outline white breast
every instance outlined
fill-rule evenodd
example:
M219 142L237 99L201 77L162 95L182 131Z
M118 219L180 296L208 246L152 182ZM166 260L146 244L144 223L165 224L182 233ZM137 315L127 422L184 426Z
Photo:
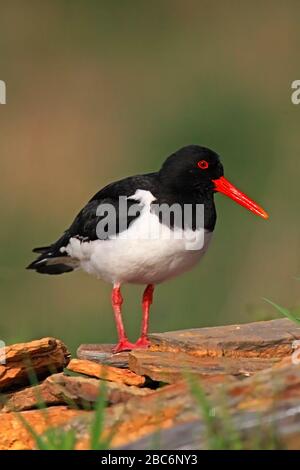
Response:
M203 229L197 231L187 230L183 231L171 230L165 225L160 224L157 215L151 212L150 207L155 198L149 191L138 190L131 198L141 202L143 206L140 216L132 223L127 231L120 234L114 239L83 242L75 238L71 238L69 244L64 250L72 257L79 260L80 267L87 272L95 275L109 282L116 283L157 284L176 276L190 269L198 262L205 252L211 239L211 233ZM191 241L196 238L204 243L199 249L191 249Z

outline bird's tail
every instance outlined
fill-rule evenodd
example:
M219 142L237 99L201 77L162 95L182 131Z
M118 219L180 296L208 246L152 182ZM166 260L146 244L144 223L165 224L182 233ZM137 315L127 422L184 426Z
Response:
M25 268L35 270L39 273L44 274L55 275L70 272L79 267L78 262L66 254L64 253L60 253L57 249L53 249L53 246L43 247L33 249L33 252L40 253L40 256Z

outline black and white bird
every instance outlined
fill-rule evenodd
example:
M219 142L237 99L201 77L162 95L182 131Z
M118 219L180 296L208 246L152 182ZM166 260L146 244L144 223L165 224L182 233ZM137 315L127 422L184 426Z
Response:
M48 246L33 249L41 255L27 267L40 273L54 275L70 272L79 268L113 284L112 295L112 303L118 334L118 343L113 351L117 352L150 345L148 339L149 311L152 300L154 286L178 275L194 267L205 253L215 227L216 215L214 196L216 192L221 192L256 214L266 219L268 215L263 209L234 186L224 177L223 167L217 154L210 149L196 145L190 145L180 149L167 158L158 172L128 177L108 185L95 194L77 216L71 225L57 241ZM142 300L143 316L141 334L136 343L129 342L123 325L121 309L123 301L120 288L123 283L130 283L146 285ZM183 211L189 206L190 221L181 216L178 220L170 210L171 217L164 217L160 208L171 208L177 206ZM204 209L204 219L197 220L197 207ZM202 242L191 247L190 242L195 239Z

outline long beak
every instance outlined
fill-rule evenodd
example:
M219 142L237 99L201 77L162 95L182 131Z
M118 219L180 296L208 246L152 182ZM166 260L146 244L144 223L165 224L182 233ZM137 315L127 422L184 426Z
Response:
M215 191L217 191L224 194L232 199L242 206L243 206L255 214L265 219L270 218L266 211L242 192L238 189L232 184L224 177L221 177L212 181L215 185Z

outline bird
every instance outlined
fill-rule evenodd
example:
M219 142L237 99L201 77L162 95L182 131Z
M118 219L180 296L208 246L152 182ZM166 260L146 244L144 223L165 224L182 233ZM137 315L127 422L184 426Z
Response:
M113 349L114 353L140 348L147 348L150 344L148 336L150 307L153 301L154 287L193 268L201 260L209 245L215 226L217 217L214 199L216 193L222 193L253 213L265 219L269 217L266 211L225 178L223 166L219 155L211 149L198 145L187 145L176 151L166 158L159 170L155 172L130 176L109 184L97 192L79 212L70 226L57 241L49 245L33 249L39 256L26 268L42 274L57 275L74 271L80 269L112 284L111 301L119 340ZM142 323L140 336L135 343L130 342L125 330L122 315L123 299L121 289L122 284L133 284L146 285L142 298ZM179 216L175 216L170 208L179 208ZM189 208L189 217L185 217L185 208Z

